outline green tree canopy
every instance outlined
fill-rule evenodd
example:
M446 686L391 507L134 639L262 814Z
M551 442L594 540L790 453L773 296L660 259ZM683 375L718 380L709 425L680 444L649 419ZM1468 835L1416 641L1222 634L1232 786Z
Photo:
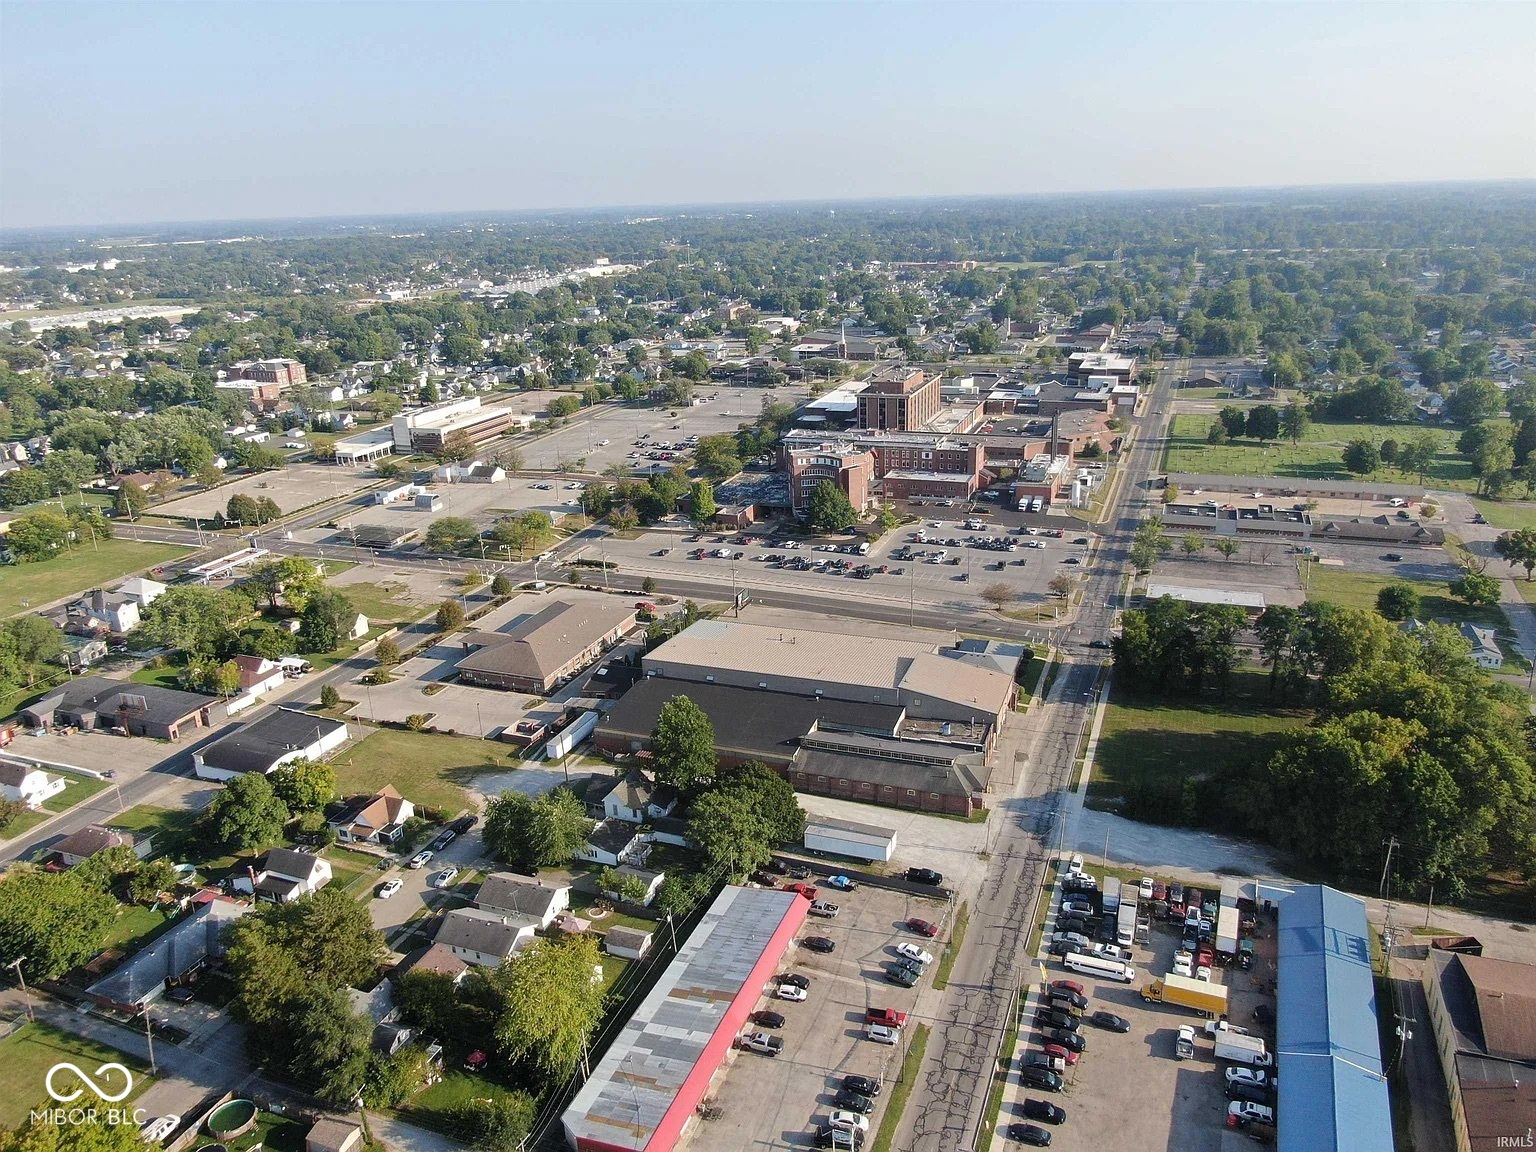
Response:
M49 873L24 865L15 865L0 881L0 967L23 957L22 969L30 981L55 978L98 953L116 917L117 901L100 889L89 886L69 873Z
M237 776L217 795L205 811L203 822L213 842L225 850L245 852L278 843L291 812L277 794L272 782L266 775L252 772Z
M508 790L487 805L483 835L486 846L499 857L522 867L531 869L567 865L593 828L584 806L568 788L560 787L535 798Z
M309 598L301 615L300 640L306 652L332 652L341 646L348 637L358 614L350 598L334 588L324 587L314 592Z
M592 976L602 960L595 936L584 935L558 941L549 939L525 950L499 967L489 979L500 1004L495 1032L498 1047L508 1059L528 1064L553 1081L565 1078L579 1064L585 1045L603 1016L604 992Z
M714 728L707 715L686 694L669 698L660 711L656 727L651 734L651 750L657 779L672 784L685 793L694 792L714 779L717 767Z
M823 531L838 532L849 530L857 521L858 514L848 497L837 485L830 481L822 481L812 492L807 506L808 522L814 527Z

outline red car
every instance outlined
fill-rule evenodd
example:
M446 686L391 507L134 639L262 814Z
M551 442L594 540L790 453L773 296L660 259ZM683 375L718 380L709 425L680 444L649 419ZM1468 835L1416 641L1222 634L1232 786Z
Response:
M1071 1051L1060 1045L1054 1044L1045 1044L1043 1050L1046 1054L1054 1058L1063 1060L1067 1066L1072 1066L1079 1062L1079 1053Z
M878 1024L894 1028L900 1028L906 1024L909 1015L887 1008L869 1008L866 1012L866 1022L872 1024Z
M1052 989L1070 992L1080 996L1086 996L1084 985L1076 981L1065 979L1060 979L1051 982L1050 986Z
M814 886L798 882L794 882L786 885L784 890L792 891L808 899L813 901L817 899L818 891Z
M938 926L928 921L918 918L912 918L906 921L906 928L918 934L931 939L938 934Z
M1196 963L1196 967L1209 967L1213 965L1214 961L1214 951L1209 944L1202 944L1197 952Z

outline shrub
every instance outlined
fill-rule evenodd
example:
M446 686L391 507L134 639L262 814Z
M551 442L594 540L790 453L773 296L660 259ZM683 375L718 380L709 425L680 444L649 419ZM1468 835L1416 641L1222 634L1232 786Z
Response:
M431 717L430 714L420 713L410 715L406 718L405 725L408 730L415 732L421 732L426 728Z

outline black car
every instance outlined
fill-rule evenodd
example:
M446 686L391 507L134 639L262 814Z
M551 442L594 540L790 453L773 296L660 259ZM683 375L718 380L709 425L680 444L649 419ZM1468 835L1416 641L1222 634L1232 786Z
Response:
M786 874L788 867L785 863L777 859L772 859L766 866L767 871L780 875Z
M1086 1038L1076 1031L1055 1027L1051 1027L1041 1030L1048 1043L1056 1044L1070 1052L1079 1053L1085 1052L1087 1047Z
M834 1099L833 1103L835 1108L853 1111L866 1115L873 1111L874 1105L873 1099L866 1095L845 1088L839 1090Z
M1021 1082L1027 1086L1038 1088L1053 1092L1061 1092L1064 1082L1061 1075L1043 1067L1023 1067L1020 1071Z
M765 1028L776 1029L782 1028L785 1023L785 1017L779 1012L764 1010L753 1013L750 1018L751 1022Z
M1070 914L1057 918L1055 927L1057 932L1076 932L1086 935L1094 928L1094 923L1087 915Z
M1269 1106L1271 1102L1270 1095L1267 1087L1240 1082L1233 1082L1226 1085L1226 1095L1229 1100L1239 1100Z
M776 983L780 985L789 985L804 989L808 989L811 981L808 977L798 973L791 973L782 975L776 977Z
M1036 1021L1038 1025L1074 1030L1077 1026L1077 1019L1068 1012L1062 1010L1049 1008L1042 1008L1036 1012Z
M864 1141L864 1132L838 1129L826 1125L818 1128L812 1144L819 1149L854 1150L862 1149Z
M1089 1019L1096 1027L1114 1032L1125 1033L1129 1032L1131 1026L1129 1021L1122 1017L1111 1012L1101 1010L1093 1013Z
M919 960L908 957L901 957L896 963L897 967L901 970L909 973L915 977L919 978L923 975L924 967Z
M1074 1009L1078 1011L1086 1010L1089 1003L1087 997L1066 989L1051 988L1050 993L1050 1007L1062 1010ZM1095 1015L1103 1015L1102 1012Z
M469 814L459 818L452 823L450 827L456 834L463 835L475 827L479 819L477 815Z
M1046 1147L1052 1143L1052 1133L1036 1125L1023 1123L1009 1123L1007 1130L1008 1139L1031 1146Z
M1038 1120L1055 1125L1064 1124L1066 1117L1066 1111L1059 1106L1043 1100L1027 1098L1023 1106L1023 1115L1029 1120Z
M835 942L828 938L817 936L812 936L802 939L801 946L814 953L826 954L832 953L835 949Z
M892 966L884 970L884 977L887 982L909 989L915 987L919 979L918 975L905 968Z
M1069 894L1078 893L1092 894L1098 892L1098 884L1093 878L1085 876L1070 876L1062 882L1062 891Z
M430 847L432 851L439 851L444 848L456 838L457 834L451 827L443 831L431 842Z
M1088 647L1092 649L1099 649L1103 650L1110 649L1112 646L1109 641L1101 639L1096 639L1089 642Z
M773 887L777 887L777 879L773 874L763 870L753 871L750 877L752 881L766 886Z
M881 1083L875 1079L860 1075L846 1075L841 1082L841 1088L873 1098L878 1097L881 1091Z
M906 878L908 882L930 885L940 885L943 880L942 874L932 869L915 867L907 869Z

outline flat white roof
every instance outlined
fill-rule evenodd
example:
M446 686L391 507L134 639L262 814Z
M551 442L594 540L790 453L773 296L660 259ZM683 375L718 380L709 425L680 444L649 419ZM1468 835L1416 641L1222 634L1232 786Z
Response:
M1219 589L1157 583L1149 583L1146 590L1146 599L1158 599L1165 596L1188 603L1230 605L1261 609L1265 607L1266 601L1262 591L1249 591L1229 589Z

